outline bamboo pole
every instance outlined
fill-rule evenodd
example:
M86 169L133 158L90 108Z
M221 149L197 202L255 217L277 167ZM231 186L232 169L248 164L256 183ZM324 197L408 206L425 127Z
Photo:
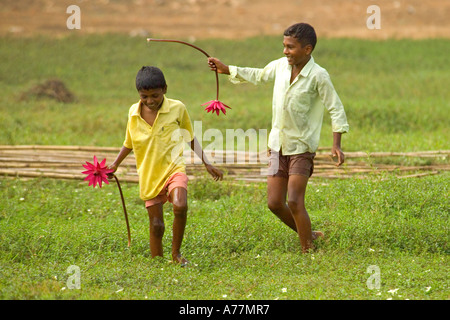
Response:
M86 159L91 157L92 153L96 153L98 157L115 157L120 148L84 146L49 146L29 145L11 146L0 145L0 174L10 176L47 177L65 179L80 179L81 166ZM416 166L407 166L388 164L378 164L375 159L368 163L363 161L370 158L391 157L441 157L445 159L450 154L450 150L436 150L432 151L410 152L380 152L376 153L354 152L346 152L346 161L342 167L335 167L328 152L318 152L315 161L315 176L332 178L358 176L365 174L378 174L382 172L409 172L426 171L425 175L435 172L446 171L450 170L450 164L436 164ZM264 152L254 153L241 151L231 152L226 150L213 152L217 159L222 159L224 163L216 163L216 166L226 172L229 177L235 179L245 179L249 181L256 181L265 180L265 176L261 175L262 169L267 168L266 160L268 155ZM134 154L131 154L122 164L117 173L121 175L121 180L129 182L138 182L138 178ZM201 165L193 161L195 158L186 159L186 171L195 178L195 173ZM422 175L419 172L408 176L414 177ZM190 151L184 153L184 156L194 154ZM233 163L225 162L231 159ZM324 148L320 150L330 150ZM236 159L241 161L236 163Z
M113 152L115 153L120 151L120 148L114 147L81 146L72 146L50 145L0 145L0 150L40 150L75 151L98 152ZM354 157L381 156L381 157L388 156L416 156L439 155L450 155L450 150L431 150L429 151L405 152L363 152L359 151L355 152L345 152L345 156ZM329 155L329 153L325 153L317 152L317 155ZM327 150L330 148L319 148L319 150ZM234 151L237 153L246 153L243 151ZM267 152L264 151L257 154L264 154ZM218 150L217 152L228 152ZM245 152L250 154L251 152Z

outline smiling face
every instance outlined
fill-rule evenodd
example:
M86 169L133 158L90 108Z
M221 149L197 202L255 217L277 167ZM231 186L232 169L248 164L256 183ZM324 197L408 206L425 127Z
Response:
M303 66L309 61L311 52L313 48L312 45L308 44L303 47L299 41L295 38L290 36L284 36L283 43L284 50L283 51L288 60L288 63L293 66Z
M150 109L155 111L159 109L162 104L164 99L164 95L167 91L167 87L163 88L149 89L142 89L138 90L141 102L144 106Z

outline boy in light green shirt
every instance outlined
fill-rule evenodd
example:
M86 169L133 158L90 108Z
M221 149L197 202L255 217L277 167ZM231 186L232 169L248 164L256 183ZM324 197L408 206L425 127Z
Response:
M288 28L284 33L283 45L285 57L271 62L264 68L247 68L225 65L219 59L213 58L208 59L211 70L230 75L230 82L235 83L249 82L257 84L274 80L272 108L272 127L269 137L268 145L270 154L269 163L268 190L268 208L287 225L298 233L303 252L307 252L313 247L312 240L324 234L319 231L311 231L311 222L304 204L305 192L309 177L313 174L313 158L318 147L323 118L324 106L330 112L333 135L332 155L337 158L337 166L341 165L344 161L344 154L341 149L341 135L349 130L344 108L333 86L329 75L325 69L316 64L311 54L317 42L316 34L313 27L304 23L298 23Z

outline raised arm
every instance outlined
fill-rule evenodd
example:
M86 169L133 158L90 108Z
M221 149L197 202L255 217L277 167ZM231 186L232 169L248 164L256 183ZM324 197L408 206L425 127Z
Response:
M209 66L212 71L216 71L219 73L229 75L229 80L235 84L248 82L252 83L256 85L262 83L274 80L277 66L279 60L273 61L267 65L263 68L258 68L240 67L232 65L227 65L222 62L218 59L213 57L209 57L208 62Z
M221 74L225 74L229 75L230 73L229 67L223 63L218 59L213 57L209 57L208 59L208 63L212 71L216 71Z

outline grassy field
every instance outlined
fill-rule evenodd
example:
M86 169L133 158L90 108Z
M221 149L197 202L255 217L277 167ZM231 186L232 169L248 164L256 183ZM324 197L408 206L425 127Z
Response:
M208 179L198 179L189 188L189 212L183 252L193 265L188 268L181 268L169 262L172 215L169 205L165 207L166 233L164 240L165 258L151 259L149 253L147 215L138 196L137 185L124 185L131 227L132 247L127 249L126 228L119 196L115 185L94 190L83 183L52 180L0 180L0 195L2 199L0 210L0 299L11 299L258 299L448 299L449 227L448 218L448 173L439 176L405 180L394 178L364 180L316 181L309 186L307 202L314 229L323 230L327 238L317 242L317 249L313 254L301 255L297 236L274 217L266 207L265 184L255 184L251 186L235 185L228 181L217 183ZM68 267L79 266L81 289L70 289ZM368 287L370 265L380 269L380 288Z
M212 129L270 129L272 85L231 85L224 75L220 77L221 90L220 99L233 108L226 116L217 117L204 111L201 104L215 98L215 77L207 66L205 56L189 47L171 43L153 43L149 47L145 39L114 35L106 36L71 37L57 40L44 38L20 39L0 38L0 82L2 86L0 101L0 115L2 122L0 129L0 144L35 144L120 146L123 141L128 108L139 99L134 84L135 75L142 65L157 65L165 72L169 88L167 96L185 101L193 121L202 121L203 130ZM449 128L447 119L450 108L450 92L446 89L450 79L450 70L445 53L450 51L450 40L393 41L381 41L324 39L319 41L314 53L315 61L327 69L346 109L351 132L342 139L346 151L411 151L448 149ZM195 42L204 50L230 64L261 67L282 55L282 40L277 37L263 37L244 41L212 40ZM33 86L49 78L57 78L63 81L78 99L76 103L66 104L45 100L38 100L27 94ZM329 116L325 115L321 146L330 146L332 139ZM25 93L26 99L19 99Z
M100 189L92 189L82 182L45 179L0 178L0 299L210 299L214 300L377 299L449 299L449 233L448 172L419 179L399 179L386 174L365 179L338 180L312 179L307 192L307 205L314 229L323 230L327 238L319 241L313 254L301 255L297 236L274 217L267 208L265 184L246 185L227 180L217 183L202 175L190 184L188 221L183 251L193 267L183 269L169 262L172 215L170 207L166 206L165 258L150 259L148 240L148 219L135 184L123 184L131 224L132 246L127 249L126 228L118 192L114 184ZM204 56L189 48L175 44L146 44L145 39L114 35L58 38L38 38L24 39L0 38L0 120L0 144L30 144L120 146L123 140L128 107L138 99L134 86L135 73L143 65L158 65L165 71L169 86L168 96L183 100L188 107L193 121L202 121L203 128L231 129L270 128L271 86L232 85L221 76L221 100L234 109L219 117L204 112L200 104L215 98L214 74L207 68ZM450 72L445 53L450 51L450 40L400 40L372 41L345 39L320 39L314 55L316 62L328 70L346 108L351 130L343 139L344 151L414 151L448 149L450 98ZM273 36L242 41L214 40L195 42L209 53L232 65L261 66L282 55L281 39ZM60 78L77 97L77 102L66 104L26 95L34 85L50 78ZM81 290L70 288L70 266L77 266L80 271ZM331 129L326 115L320 146L331 146ZM374 288L369 284L374 267L379 268L380 286Z

